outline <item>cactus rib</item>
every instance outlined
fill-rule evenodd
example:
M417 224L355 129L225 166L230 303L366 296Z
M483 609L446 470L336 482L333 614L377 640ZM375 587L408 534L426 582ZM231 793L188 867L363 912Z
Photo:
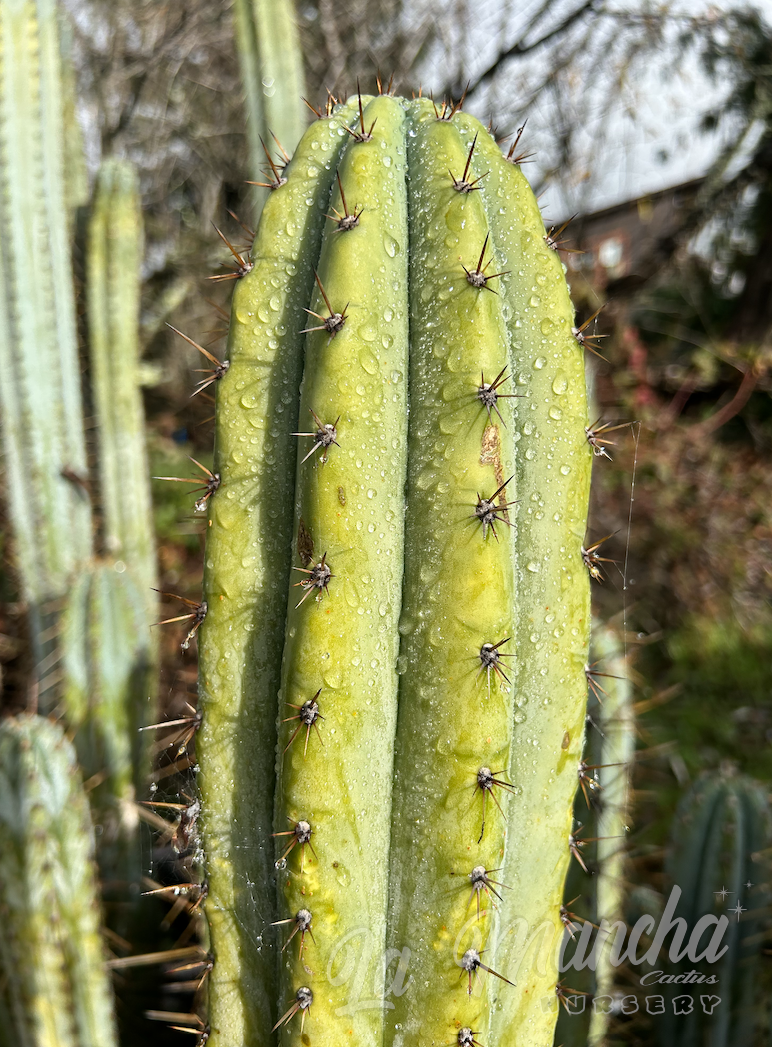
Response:
M305 461L302 446L298 453L296 512L303 539L297 552L298 570L307 570L323 549L333 573L325 581L329 596L307 584L306 596L288 611L281 703L298 705L320 688L319 706L324 716L323 743L285 750L279 765L276 829L284 829L287 817L307 819L313 827L315 855L302 866L291 856L279 880L288 913L308 905L314 918L313 967L323 971L357 960L356 985L380 996L378 969L384 951L393 748L396 716L398 632L403 558L401 518L404 485L407 402L407 228L404 109L385 96L367 104L367 122L376 124L370 141L350 140L337 170L347 197L363 208L359 225L340 232L328 221L319 262L319 283L312 309L321 315L329 301L331 316L348 311L347 323L334 332L328 327L309 332L300 402L302 417L312 409L324 417L335 418L339 447L332 447L326 461ZM381 1044L382 1014L379 1007L357 1007L348 979L337 985L314 983L313 1036L331 1040L343 1032L363 1046ZM287 999L308 976L295 955L285 962L284 995ZM333 195L333 208L343 208L342 200Z
M252 253L253 267L236 285L229 342L229 367L218 383L214 468L222 483L209 502L204 591L209 611L200 631L200 694L202 721L198 744L203 828L207 851L208 896L206 906L212 948L217 960L208 983L212 1043L268 1044L276 1007L276 964L263 935L276 916L272 840L276 702L289 579L293 495L298 409L293 393L301 382L304 307L309 301L324 219L321 210L306 200L327 199L345 134L341 127L353 112L344 108L330 120L312 125L297 148L285 186L268 198ZM248 884L260 885L254 898Z
M586 701L585 675L590 625L589 581L580 554L588 512L591 454L584 437L587 415L583 358L572 332L574 314L560 257L546 244L539 206L519 166L505 161L491 136L479 134L474 170L488 171L484 196L500 264L514 275L505 283L511 371L524 398L516 401L518 435L515 482L521 502L515 547L518 586L514 643L519 655L514 671L515 727L508 773L518 792L513 803L501 876L512 888L519 925L503 920L495 960L503 971L518 972L516 990L499 993L491 1039L526 1036L533 1046L552 1043L555 1013L545 1006L553 994L557 972L552 961L540 970L534 952L525 952L539 937L540 929L559 937L563 929L559 919L563 883L570 855L568 845L577 767L582 752ZM456 117L470 141L480 125L463 113ZM525 945L517 932L519 926L528 928Z
M454 123L436 120L431 102L412 107L409 146L411 242L410 275L411 332L409 475L407 493L405 583L403 602L399 725L396 746L394 821L392 831L392 943L410 947L415 988L397 999L389 1024L395 1043L450 1042L458 1027L472 1023L486 1043L490 1026L481 1005L491 976L480 971L479 949L488 943L493 911L490 898L479 921L470 906L469 877L475 867L500 868L509 810L508 766L514 711L510 686L497 678L490 690L480 676L482 648L512 634L515 584L511 531L515 523L513 482L504 485L515 469L510 411L504 411L510 425L489 418L477 395L481 373L499 374L507 362L507 338L500 298L468 283L462 263L473 264L490 231L480 193L459 191L448 171L464 171L469 149Z

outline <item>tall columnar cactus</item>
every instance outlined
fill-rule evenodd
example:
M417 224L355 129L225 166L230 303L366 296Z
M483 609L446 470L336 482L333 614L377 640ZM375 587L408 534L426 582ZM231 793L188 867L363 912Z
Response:
M40 717L25 717L0 721L0 948L0 991L7 1020L0 1027L0 1044L15 1047L112 1047L117 1043L110 988L100 935L93 838L89 809L74 751L59 727Z
M65 595L72 572L88 557L91 546L91 516L88 496L81 485L87 475L64 174L61 73L56 3L52 0L0 0L0 359L3 444L16 556L23 594L31 609L33 648L38 670L41 709L54 702L51 684L57 678L51 627L55 603Z
M304 92L303 60L300 45L294 0L235 0L233 9L235 34L245 94L251 177L257 182L265 182L263 170L267 162L266 149L275 150L274 135L286 151L293 151L306 126L306 109L302 99ZM259 208L265 201L268 191L264 188L255 191Z
M749 1047L758 1042L770 1020L762 995L758 992L760 959L764 923L769 911L769 852L772 828L765 786L742 776L714 774L699 778L680 803L672 827L670 852L666 866L669 883L681 889L681 896L673 917L685 919L688 938L698 921L711 912L730 921L721 942L723 952L716 963L692 963L687 956L666 966L668 973L681 976L696 967L700 973L717 979L712 985L668 984L661 988L668 998L659 1033L665 1047L708 1042L714 1047ZM672 997L693 995L694 1006L673 1007ZM696 1000L702 992L718 1000L708 1012Z
M85 777L98 776L99 783L90 797L99 811L106 834L100 844L100 854L106 840L136 827L136 811L132 803L144 777L139 730L147 721L156 653L151 644L146 595L139 590L128 572L116 571L115 563L98 561L88 565L74 581L61 622L63 710L68 728L72 731Z
M234 297L228 367L218 384L215 468L222 483L209 502L201 654L202 728L198 746L211 937L210 1043L269 1044L274 1023L287 1043L552 1043L556 962L536 963L533 936L561 938L560 908L583 735L590 589L582 555L590 472L583 362L560 258L547 241L537 204L518 167L507 162L486 130L465 114L383 96L353 100L310 128L264 209L251 261Z
M603 703L599 703L597 711L600 740L600 765L591 781L595 781L599 808L595 824L595 834L598 838L596 849L598 873L595 883L595 921L600 927L603 920L609 928L616 921L624 918L624 909L627 856L626 836L628 828L632 767L636 746L636 730L632 683L618 634L610 627L604 627L593 637L593 652L607 675L602 681L604 686ZM595 971L595 996L611 996L614 990L616 970L611 962L610 946L600 947ZM596 1006L590 1019L589 1044L593 1046L602 1044L607 1033L609 1008Z
M93 399L98 422L100 496L105 546L111 556L127 565L152 615L156 602L151 590L156 584L156 560L144 417L140 379L139 313L140 309L140 272L143 250L143 233L138 180L133 166L125 161L107 160L100 169L89 227L87 293L88 321Z

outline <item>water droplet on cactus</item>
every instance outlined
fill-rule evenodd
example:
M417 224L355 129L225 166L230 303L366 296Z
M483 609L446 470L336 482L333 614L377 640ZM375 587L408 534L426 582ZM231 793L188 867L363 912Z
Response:
M565 464L560 467L560 473L565 476L569 475L571 471L571 466Z
M555 420L560 420L562 417L562 411L558 408L553 406L549 410L549 417Z
M534 368L539 370L544 368L547 362L545 357L540 356L535 359L533 364Z
M552 390L557 395L561 395L565 393L568 387L568 380L566 375L563 371L558 371L555 376L552 383Z
M540 569L540 565L535 561L530 561L527 565L527 570L532 573L538 573Z

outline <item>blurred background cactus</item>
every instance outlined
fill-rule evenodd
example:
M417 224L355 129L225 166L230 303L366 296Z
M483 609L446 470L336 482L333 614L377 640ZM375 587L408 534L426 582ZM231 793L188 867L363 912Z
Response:
M588 803L580 789L574 810L587 874L573 858L564 905L595 923L605 875L611 903L622 884L626 921L662 910L670 881L664 869L675 808L696 779L695 806L709 782L743 782L746 796L713 804L723 856L736 855L739 828L767 824L754 796L772 774L768 693L772 624L769 616L770 476L768 203L770 198L768 60L772 32L761 10L736 5L626 14L586 6L521 9L502 0L442 5L436 0L317 0L295 5L243 0L232 6L189 0L172 7L121 0L5 0L0 8L0 402L3 448L0 529L0 670L3 716L36 710L61 720L75 745L96 827L106 949L116 991L121 1042L187 1043L206 1032L204 1000L212 971L201 916L203 901L197 833L195 638L181 655L178 645L197 625L205 515L193 503L212 504L220 480L211 452L212 387L193 397L192 369L210 366L198 350L167 332L166 320L222 360L232 281L205 282L225 256L213 220L248 262L257 191L246 183L280 178L287 155L312 115L299 94L324 115L331 98L395 77L401 92L458 98L468 86L465 109L513 136L503 150L525 163L568 271L580 334L607 359L590 356L599 425L640 419L641 428L597 431L590 540L609 534L605 584L593 587L595 620L615 619L626 602L625 664L634 683L638 757L632 765L624 850L599 822L613 817L614 769L593 723L587 726ZM758 879L740 914L739 970L749 970L757 1002L746 1007L733 973L729 1023L671 1025L675 1043L694 1035L749 1036L743 1014L764 1025L772 995L764 898L766 837ZM627 970L613 969L614 1013L567 1020L564 1006L557 1042L584 1042L591 1019L596 1043L658 1043L665 1032L653 1015L619 1011L619 995L638 992ZM235 950L257 969L277 933L236 850L230 891L239 904ZM244 747L213 715L204 750L219 729L239 768L252 743L248 701L238 708ZM536 537L551 514L535 502L516 509ZM519 462L525 472L539 437L515 426ZM640 98L657 99L654 138L642 132ZM151 473L189 481L156 484L149 526L146 453ZM572 971L566 986L598 992L601 970L585 986ZM252 799L231 811L236 826L253 815ZM0 991L3 1026L21 1040ZM264 173L263 136L276 168ZM612 698L621 683L597 677ZM183 618L163 632L150 622ZM250 688L251 667L232 686ZM518 686L529 684L515 660Z
M285 152L278 160L282 165L285 157L292 154L306 126L306 107L303 101L305 93L303 62L294 5L280 0L235 0L233 7L235 38L237 43L246 112L250 158L250 177L253 183L264 183L271 175L268 161L278 142ZM255 188L254 217L256 221L270 189L265 185Z
M680 886L681 896L674 917L684 919L688 936L706 914L729 913L729 925L722 943L726 951L716 964L693 964L686 958L667 965L667 973L682 977L696 967L699 974L717 979L712 985L700 985L699 989L721 1001L709 1016L703 1008L674 1008L671 1001L684 993L684 985L675 982L664 987L668 1006L661 1020L661 1040L666 1047L678 1047L691 1043L728 1044L751 1047L766 1034L767 1010L762 996L761 961L770 901L769 867L770 815L767 789L763 785L726 770L698 779L679 804L672 830L670 852L666 869L669 885ZM706 932L701 944L706 945L711 931Z
M43 2L4 2L0 8L0 141L3 187L0 199L2 229L0 319L4 458L16 561L22 593L28 608L38 707L47 713L55 709L61 677L56 636L58 617L74 575L89 560L93 543L70 241L70 220L65 193L65 138L57 4Z
M0 1029L0 1043L78 1047L114 1047L117 1041L111 989L102 937L93 825L75 752L59 726L41 717L24 716L0 721L0 913L4 925L0 947L0 996L4 1021Z

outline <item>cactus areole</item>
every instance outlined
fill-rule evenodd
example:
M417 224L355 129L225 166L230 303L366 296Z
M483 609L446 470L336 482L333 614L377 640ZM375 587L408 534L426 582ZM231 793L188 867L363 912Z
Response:
M432 102L382 96L350 100L310 126L264 209L247 273L238 281L233 300L228 369L217 382L216 470L222 483L208 504L204 597L209 611L200 631L202 725L198 744L210 946L216 961L209 980L209 1045L312 1044L321 1047L471 1043L539 1047L553 1043L561 905L584 724L590 581L582 560L591 468L583 357L560 255L545 239L539 207L519 167L505 159L490 133L464 112L438 114Z

